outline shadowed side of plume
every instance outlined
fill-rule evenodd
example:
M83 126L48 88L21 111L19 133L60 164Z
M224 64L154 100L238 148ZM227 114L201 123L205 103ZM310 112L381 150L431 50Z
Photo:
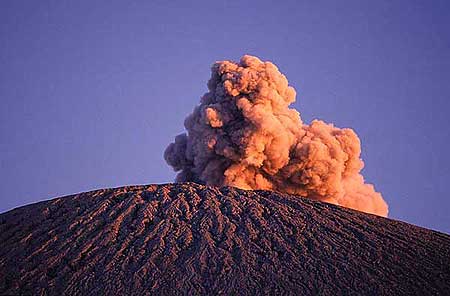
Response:
M351 294L444 294L450 290L450 237L444 234L396 221L347 209L316 201L267 191L247 191L229 187L218 188L189 183L139 186L99 190L47 201L19 208L0 215L0 294L76 294L91 295L108 292L112 294L230 294L279 293L334 294L339 291Z

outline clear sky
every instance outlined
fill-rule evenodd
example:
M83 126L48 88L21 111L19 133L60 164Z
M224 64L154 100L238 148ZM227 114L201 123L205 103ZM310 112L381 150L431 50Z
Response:
M366 167L362 173L383 195L390 207L390 217L426 227L450 233L450 152L450 1L442 1L93 1L36 1L4 0L0 3L0 181L0 212L22 205L54 197L100 188L126 185L171 182L176 174L166 165L162 155L165 148L183 128L183 121L205 92L211 63L226 59L238 60L245 53L275 62L298 93L295 106L306 123L317 117L340 127L352 127L360 136Z

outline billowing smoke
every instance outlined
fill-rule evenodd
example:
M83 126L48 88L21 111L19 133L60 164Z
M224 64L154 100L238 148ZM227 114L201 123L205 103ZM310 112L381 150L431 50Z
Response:
M186 119L184 124L188 134L179 134L166 150L164 156L168 164L179 172L176 179L178 182L191 181L218 186L233 186L245 189L262 189L278 191L323 201L387 217L388 208L380 193L376 192L371 184L366 184L360 172L364 165L360 157L361 148L359 138L352 129L341 129L316 119L309 125L302 123L299 112L288 107L295 101L296 93L293 87L289 86L286 78L275 65L269 62L263 62L256 57L244 55L238 63L228 61L218 62L213 65L211 78L208 83L209 91L201 98L201 102Z

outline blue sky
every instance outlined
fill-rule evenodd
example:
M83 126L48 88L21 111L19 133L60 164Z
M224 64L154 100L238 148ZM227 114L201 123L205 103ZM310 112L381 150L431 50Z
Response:
M162 154L168 143L183 130L183 121L205 92L211 64L224 59L238 60L244 54L251 54L275 63L297 91L297 101L294 105L306 123L317 117L340 127L352 127L362 140L363 158L366 164L363 174L383 195L390 207L391 218L450 233L448 185L450 180L450 127L450 5L448 1L231 1L7 1L0 2L0 131L1 135L0 150L0 212L22 205L58 196L100 188L126 185L171 182L176 174L165 164Z

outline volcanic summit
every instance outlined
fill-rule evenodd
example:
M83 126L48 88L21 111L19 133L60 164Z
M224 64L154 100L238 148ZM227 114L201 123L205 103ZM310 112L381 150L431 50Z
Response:
M333 295L339 294L394 295L405 294L426 295L448 294L450 290L450 236L405 223L297 196L261 190L244 190L231 187L213 187L190 183L132 186L113 189L103 189L55 199L17 208L0 215L0 295L32 294L37 295L110 295L199 294L229 295L240 294L310 294Z

